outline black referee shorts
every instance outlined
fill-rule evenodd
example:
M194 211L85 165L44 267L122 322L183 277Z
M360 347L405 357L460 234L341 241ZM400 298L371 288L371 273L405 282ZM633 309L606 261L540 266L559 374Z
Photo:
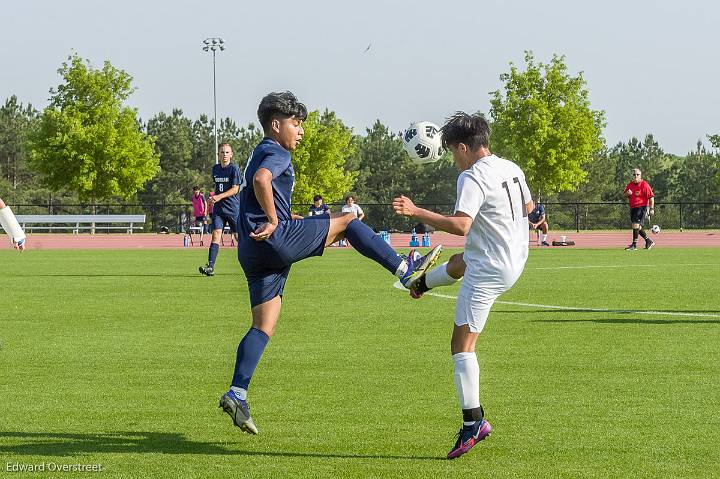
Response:
M649 216L649 207L645 206L633 208L630 209L630 218L632 224L637 224L644 225L647 220Z

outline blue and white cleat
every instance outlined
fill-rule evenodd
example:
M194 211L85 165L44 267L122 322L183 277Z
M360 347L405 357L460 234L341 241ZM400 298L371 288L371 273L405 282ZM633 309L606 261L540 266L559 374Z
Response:
M235 425L245 432L252 434L258 434L258 430L250 415L249 407L246 401L238 398L232 390L231 390L221 396L219 406L221 408L232 418Z
M427 255L418 257L418 253L414 250L411 250L407 258L408 266L408 270L400 279L401 284L406 288L412 291L416 284L436 262L440 255L442 248L440 244L430 251Z

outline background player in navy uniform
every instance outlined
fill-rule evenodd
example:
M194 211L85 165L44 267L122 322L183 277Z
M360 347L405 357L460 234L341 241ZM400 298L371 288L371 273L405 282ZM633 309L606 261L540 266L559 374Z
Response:
M234 235L237 231L237 219L239 212L240 171L238 166L232 162L233 154L232 147L226 143L219 145L218 154L220 162L213 166L212 173L215 185L214 195L210 196L207 202L213 206L213 212L211 218L212 237L208 255L208 264L199 268L200 273L210 276L214 276L214 266L219 250L220 243L224 226L228 225Z
M528 215L529 224L531 229L535 230L537 234L537 246L550 246L547 241L548 229L547 220L545 212L545 208L543 204L541 204L542 199L539 195L534 209ZM542 231L542 239L540 236Z
M331 212L329 206L325 204L321 195L315 195L313 199L314 203L309 207L309 216L315 216Z
M246 432L257 434L257 429L250 415L246 400L248 384L279 319L284 286L292 264L308 257L322 255L325 247L346 237L359 252L375 261L399 278L406 287L412 287L435 261L440 251L439 246L422 258L411 253L411 261L398 254L367 226L348 213L323 214L296 220L291 213L291 199L295 181L290 152L296 148L303 136L302 122L307 116L306 107L290 92L267 94L258 107L258 117L266 136L254 150L243 173L240 191L240 214L238 218L238 258L248 283L252 318L252 326L239 344L230 390L220 398L220 407L230 415L236 425Z

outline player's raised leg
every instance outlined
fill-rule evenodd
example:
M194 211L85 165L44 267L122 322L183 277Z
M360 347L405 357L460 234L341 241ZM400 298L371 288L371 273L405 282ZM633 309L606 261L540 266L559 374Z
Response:
M21 252L25 250L26 237L15 216L10 207L5 204L1 198L0 201L0 224L5 232L11 239L12 244L14 248Z
M442 249L440 245L432 249L427 255L416 258L408 258L399 254L369 227L364 223L355 218L351 213L330 214L330 224L325 245L327 247L343 238L349 239L353 247L363 255L375 261L391 273L398 277L403 285L407 287L413 287L424 275L426 271L434 265Z

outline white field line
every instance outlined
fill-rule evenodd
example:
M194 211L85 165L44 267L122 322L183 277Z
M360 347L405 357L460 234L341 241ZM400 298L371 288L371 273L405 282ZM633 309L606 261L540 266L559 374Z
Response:
M500 304L530 308L550 309L571 311L586 312L619 313L627 313L649 315L677 316L686 317L699 317L720 318L720 314L702 313L688 313L664 311L614 309L575 307L517 302L496 300L495 303ZM426 292L423 296L432 296L445 299L450 299L454 300L458 298L456 296L433 292ZM394 285L395 288L405 291L407 291L398 280Z

